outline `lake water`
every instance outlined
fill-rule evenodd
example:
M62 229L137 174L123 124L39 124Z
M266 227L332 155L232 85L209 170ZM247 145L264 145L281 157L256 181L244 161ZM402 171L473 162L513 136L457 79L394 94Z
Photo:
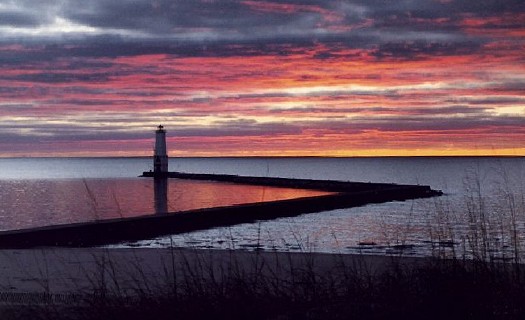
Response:
M170 158L170 170L195 173L213 173L372 182L386 182L427 185L445 192L443 197L377 204L246 224L142 241L123 246L163 247L171 245L200 248L223 248L351 253L360 252L378 254L400 253L408 255L468 255L487 254L499 258L504 258L525 246L525 217L524 209L525 181L525 157L419 157L411 158ZM6 230L53 224L178 211L199 208L313 195L309 191L241 186L197 181L169 180L166 187L155 185L152 179L137 178L141 172L151 169L151 160L147 158L102 158L40 159L25 158L21 159L0 159L0 230Z
M150 160L145 158L123 159L76 159L0 159L0 231L32 228L36 227L156 214L163 214L205 208L228 206L239 204L279 200L327 194L319 191L239 185L226 183L172 179L156 179L136 177L149 166Z

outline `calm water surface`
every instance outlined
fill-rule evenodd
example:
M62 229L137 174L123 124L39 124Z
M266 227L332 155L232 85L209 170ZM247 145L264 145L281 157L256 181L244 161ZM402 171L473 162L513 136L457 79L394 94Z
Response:
M148 168L149 159L0 159L0 231L118 218L157 214L175 213L188 210L276 200L319 195L325 193L315 191L240 185L225 183L171 179L138 178L137 175Z
M385 203L279 219L141 241L125 245L151 247L160 247L172 245L200 248L241 248L266 250L352 253L359 252L378 254L400 253L410 255L456 254L461 251L469 253L468 246L475 246L472 239L477 235L480 216L484 217L493 251L500 255L517 243L520 248L525 246L525 215L523 208L525 189L525 157L501 158L424 157L419 158L170 158L170 170L197 173L219 173L264 176L421 184L445 191L445 196L437 198ZM107 159L0 159L0 213L2 230L32 226L157 213L302 196L298 191L179 180L169 180L166 186L155 186L153 180L135 177L141 172L151 169L150 158L111 158ZM512 238L502 230L510 228L511 221L518 231L518 238Z

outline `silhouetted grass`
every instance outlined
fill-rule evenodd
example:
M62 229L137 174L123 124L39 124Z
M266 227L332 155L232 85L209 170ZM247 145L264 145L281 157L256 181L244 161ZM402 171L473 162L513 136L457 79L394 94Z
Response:
M77 305L57 304L48 304L12 309L1 315L3 319L159 319L398 319L525 319L525 285L523 276L517 277L514 269L507 269L505 265L487 264L471 261L428 259L414 265L408 265L394 258L388 261L386 267L378 272L358 256L350 262L335 255L333 257L337 272L327 273L316 270L316 256L304 253L304 259L285 261L268 260L262 256L253 261L248 268L233 256L227 264L217 264L212 260L196 258L192 254L203 256L202 251L197 253L187 252L187 256L178 254L176 277L171 271L171 262L166 262L165 274L160 274L157 281L138 276L134 279L134 291L126 294L119 286L118 275L102 271L109 279L95 279L95 293L86 296ZM109 271L116 269L110 256L101 261L100 268ZM279 255L279 259L287 260L286 256Z

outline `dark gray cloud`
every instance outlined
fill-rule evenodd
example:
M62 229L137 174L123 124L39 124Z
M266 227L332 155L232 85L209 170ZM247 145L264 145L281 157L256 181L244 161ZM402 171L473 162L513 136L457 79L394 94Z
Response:
M414 117L376 118L368 120L363 119L361 124L358 118L356 126L370 129L374 128L381 131L390 131L394 132L401 131L411 131L415 132L422 131L439 131L443 132L450 131L461 131L465 132L476 129L482 129L495 130L509 133L514 132L518 129L525 130L525 117L513 116L507 116L491 117L487 115L482 116L450 117L434 117L430 116Z
M368 16L376 20L377 25L383 27L391 27L400 26L407 27L411 24L416 24L416 27L420 27L422 23L432 20L444 19L443 24L447 27L451 26L446 22L454 22L464 18L467 14L471 17L476 17L499 16L504 13L521 12L525 12L525 3L521 0L511 0L507 1L493 0L485 0L481 1L471 0L436 1L432 0L423 0L419 1L405 0L394 1L372 0L358 0L350 2L361 4L368 9Z
M521 97L501 96L490 96L492 97L481 98L477 97L469 98L464 97L460 98L449 99L444 102L457 103L467 103L471 105L484 105L495 106L499 105L518 104L525 104L525 98Z
M463 0L444 2L429 0L413 1L409 0L391 1L376 0L328 1L259 1L260 6L250 6L242 1L226 0L215 1L197 0L114 1L98 0L87 1L74 0L68 0L60 2L46 1L19 1L11 11L2 13L4 23L16 26L36 26L59 17L73 24L97 29L91 36L112 36L123 37L128 40L133 38L162 40L166 43L177 41L215 42L220 41L235 42L239 41L264 42L304 39L320 41L348 40L346 44L369 40L376 41L378 37L388 44L390 37L395 37L397 42L404 33L407 40L430 40L431 35L437 32L448 33L451 38L457 37L461 32L457 24L465 15L484 17L488 15L498 16L507 12L525 12L523 1L512 0L506 1L487 0L483 1ZM350 32L337 32L337 28L330 27L352 27ZM296 5L288 10L271 7L280 5ZM372 31L381 31L382 35L374 35ZM417 39L413 39L415 30L418 34ZM386 36L386 32L394 32L390 36ZM506 27L513 27L512 23ZM49 36L42 35L45 39Z
M481 47L481 43L473 41L456 43L446 42L421 41L395 42L382 44L374 51L373 55L380 59L393 59L397 60L402 59L411 60L415 60L432 56L448 56L464 54L468 55L479 51Z
M513 80L507 80L500 83L496 83L493 85L487 88L487 90L496 92L507 93L514 93L518 95L522 94L525 87L525 79L517 79Z
M423 108L423 107L414 108L410 108L402 109L406 112L415 114L426 115L458 115L473 114L480 115L486 112L491 110L491 108L481 107L474 107L466 105L451 105L453 106L439 107L435 107L435 106Z
M41 26L52 22L56 16L56 11L57 5L56 1L49 1L45 0L41 1L36 1L19 0L15 1L4 1L0 5L0 27L25 28L32 28Z
M31 50L20 51L12 50L0 51L0 66L10 67L17 66L24 68L29 68L37 66L41 68L53 68L56 61L60 61L64 68L71 70L87 68L94 69L106 69L116 65L110 62L97 61L94 59L105 58L130 57L140 55L152 55L159 54L168 55L174 58L195 57L223 57L242 56L246 57L263 55L280 55L297 54L313 45L313 41L303 41L298 39L285 43L239 43L234 46L230 43L198 43L190 42L172 43L160 41L140 41L115 37L101 36L81 41L75 40L65 43L45 44L26 44ZM160 69L151 69L144 70L151 74L160 73Z
M29 62L49 61L64 57L107 57L130 56L141 54L168 54L178 56L216 56L285 55L303 48L311 47L313 43L326 43L330 45L328 49L315 55L319 60L334 58L337 51L349 48L360 48L373 49L377 58L404 58L409 59L426 55L468 54L479 50L488 40L481 35L475 37L464 32L458 23L467 16L471 18L502 15L508 13L525 12L523 1L461 0L446 2L431 0L409 1L356 0L348 1L260 1L260 5L297 5L297 8L288 10L276 9L261 10L238 1L230 0L213 1L197 0L114 1L98 0L89 1L67 0L62 2L46 1L20 1L4 12L0 11L0 22L7 26L32 28L53 23L57 17L76 25L96 29L90 33L79 31L56 35L44 33L32 34L6 34L0 42L33 44L34 50L22 52L0 52L0 65L25 64ZM524 24L514 21L503 26L507 28L522 28ZM346 52L346 59L360 59L359 54ZM489 24L487 28L498 28ZM342 32L347 26L350 30Z
M474 107L466 105L453 105L455 106L439 107L407 107L403 108L383 107L373 107L347 108L343 107L339 108L320 106L309 106L290 108L271 108L269 112L278 114L281 113L318 113L359 114L364 114L368 113L381 115L382 114L408 114L413 116L416 115L448 115L479 114L491 110L490 108L480 107Z
M461 117L453 117L426 115L428 116L390 116L386 117L376 116L361 116L350 119L338 120L330 120L314 122L302 122L301 125L304 128L335 132L342 134L353 134L360 133L372 130L382 132L408 132L428 134L432 132L439 132L443 134L451 132L455 132L463 134L467 134L472 130L481 130L490 132L513 133L525 133L525 116L504 116L490 117L486 115L473 115Z
M180 137L196 137L200 136L213 137L252 137L260 137L276 135L300 134L302 130L300 126L282 123L257 123L250 121L244 121L228 121L218 122L213 125L204 127L203 126L197 127L191 126L174 128L170 130L170 134Z
M0 12L0 26L19 27L36 27L41 25L47 21L36 15L30 14L23 12Z
M252 14L240 1L203 1L197 0L193 1L179 0L137 1L113 1L95 0L87 3L83 1L76 2L68 2L61 12L72 21L93 27L130 30L143 32L156 35L169 34L179 32L181 28L190 31L194 29L211 29L226 32L230 30L237 33L252 31L261 26L276 25L289 25L289 15L277 14L262 15ZM245 26L249 30L241 30L238 26ZM296 20L302 20L299 16Z
M0 77L5 80L28 82L56 83L84 82L104 82L109 80L112 74L104 73L91 73L87 74L69 73L45 72L47 73L40 73L24 74L12 76Z

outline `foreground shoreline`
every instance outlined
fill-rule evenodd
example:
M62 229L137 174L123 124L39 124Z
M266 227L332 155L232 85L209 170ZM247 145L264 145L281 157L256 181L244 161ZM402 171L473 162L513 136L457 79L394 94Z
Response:
M39 248L0 250L0 318L7 319L163 319L354 319L521 319L525 316L523 276L523 269L509 269L503 264L492 270L489 265L466 261L396 256L376 256L349 254L299 253L177 248L161 249L141 248Z
M171 248L77 248L44 247L29 249L0 249L0 292L25 293L72 294L90 295L100 291L100 286L112 287L119 283L120 290L133 293L137 285L149 285L160 292L175 279L187 276L187 271L201 269L201 277L218 275L235 266L237 272L248 275L257 272L278 277L284 280L290 277L292 271L301 272L309 271L321 276L340 276L344 268L349 267L376 274L383 272L394 266L414 267L428 263L432 258L354 254L339 254L304 252L286 252L208 249ZM143 283L134 282L139 278Z

